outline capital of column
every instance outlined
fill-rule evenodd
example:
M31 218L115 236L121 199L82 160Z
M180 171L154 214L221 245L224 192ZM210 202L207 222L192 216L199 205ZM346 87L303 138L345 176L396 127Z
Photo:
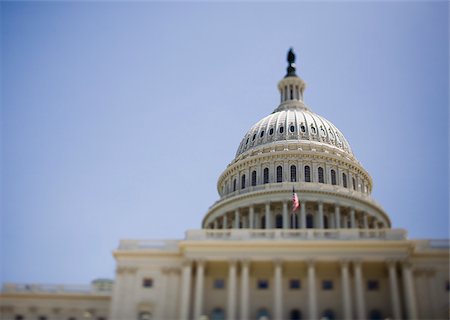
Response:
M200 266L204 267L205 263L205 259L201 258L199 259L197 259L196 262L197 266Z
M189 267L187 266L191 267L192 265L193 260L190 258L185 258L182 262L181 266L182 265L184 267Z
M281 267L283 264L283 259L279 258L275 258L273 261L274 266L277 267Z
M240 259L240 263L242 267L248 267L250 264L250 259L246 258L245 258L241 260Z
M340 262L341 267L348 267L351 261L352 260L346 259L341 259Z

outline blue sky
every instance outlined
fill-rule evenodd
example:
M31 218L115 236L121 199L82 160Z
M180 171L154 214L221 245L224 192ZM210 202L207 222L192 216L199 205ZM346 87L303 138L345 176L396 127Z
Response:
M391 216L393 227L407 229L411 238L448 238L448 118L449 57L448 3L444 1L410 2L390 2L212 3L108 2L1 2L1 9L1 247L0 282L86 283L97 277L114 277L114 261L111 253L122 239L182 239L186 229L199 228L203 216L217 198L216 179L233 158L240 141L249 127L277 107L279 96L275 85L285 74L287 49L293 45L297 55L298 74L308 83L304 101L315 112L330 120L344 133L355 154L374 179L373 196Z

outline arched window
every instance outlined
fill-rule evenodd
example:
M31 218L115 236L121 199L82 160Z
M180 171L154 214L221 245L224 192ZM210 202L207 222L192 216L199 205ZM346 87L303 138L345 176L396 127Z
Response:
M290 127L290 131L292 134L295 130L295 127L296 126L292 125Z
M302 315L301 311L297 309L293 309L292 311L291 309L290 316L290 320L300 320L302 319Z
M347 188L347 177L345 173L342 174L343 187Z
M281 135L284 131L284 127L280 127L279 129L279 133L281 133Z
M336 185L336 174L335 170L331 170L331 181L332 185Z
M244 189L245 187L246 181L246 177L244 173L241 178L241 189Z
M355 178L352 178L352 184L353 190L356 190L356 183Z
M266 221L265 216L262 216L261 219L261 229L265 229L266 227Z
M212 313L211 318L213 320L224 320L225 318L225 314L223 309L221 308L215 308Z
M305 182L311 182L310 168L309 166L305 166L304 171L305 178Z
M269 183L269 170L268 168L264 168L263 173L263 183L265 184Z
M233 192L236 191L237 186L237 182L235 178L233 181Z
M150 312L144 311L146 312L140 312L138 318L138 320L151 320L152 318L152 314Z
M268 311L269 310L262 308L264 309L259 309L257 315L257 320L266 320L270 319L270 315Z
M257 175L256 171L252 171L252 186L256 186L257 182Z
M283 170L282 166L277 166L277 183L279 183L283 181Z
M379 320L383 319L383 317L381 311L374 309L369 312L369 319L372 320Z
M324 171L322 167L319 167L318 170L318 179L319 183L324 183Z
M283 218L281 214L277 214L276 217L276 228L283 228Z
M314 227L313 218L312 214L307 214L306 219L306 227L308 228L312 228Z
M295 165L291 165L290 170L290 178L291 182L296 182L297 180L297 172L296 167Z
M305 133L306 132L306 128L304 124L302 123L300 127L301 131L301 132Z
M335 318L335 314L333 310L329 309L325 310L322 314L322 319L330 320L334 320Z

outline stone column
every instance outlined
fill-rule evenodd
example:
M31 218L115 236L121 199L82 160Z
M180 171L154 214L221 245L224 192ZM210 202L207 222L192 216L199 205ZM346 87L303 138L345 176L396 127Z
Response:
M240 225L239 216L239 211L237 208L234 213L234 227L235 229L239 229Z
M213 227L214 229L218 229L218 222L216 218L213 223Z
M355 210L354 208L350 208L350 218L351 228L356 228L355 215Z
M272 227L271 224L271 216L270 207L270 203L266 203L265 206L265 225L266 223L265 229L270 229Z
M324 221L323 208L323 204L324 203L320 202L318 204L318 227L319 229L323 229L324 227Z
M223 216L223 229L227 229L228 220L227 219L227 215L226 212Z
M227 313L227 319L232 320L236 319L236 265L236 261L232 259L229 263L228 287Z
M309 319L317 319L317 312L316 281L315 268L314 261L310 260L309 262L308 260L308 267L307 271L308 277L308 293L309 301L308 305L309 309Z
M348 228L348 215L346 214L344 214L343 219L343 226L342 224L341 228Z
M418 317L417 308L417 304L415 298L415 289L413 281L412 269L412 265L409 261L405 261L402 266L402 271L404 290L406 309L408 319L417 319Z
M182 320L187 320L189 317L189 313L191 286L191 268L192 262L189 260L187 260L183 262L182 273L181 294L180 313L180 317L178 317Z
M363 319L367 318L365 304L363 279L361 262L359 261L355 261L354 263L355 285L355 289L357 308L357 318L359 319Z
M341 223L340 210L340 206L337 204L335 204L335 228L339 229L340 227L341 229L341 225L340 221Z
M393 318L398 320L402 318L401 315L401 311L399 295L398 284L397 276L396 265L395 261L391 260L390 260L388 261L387 261L389 277L390 293L391 294L392 312Z
M252 204L249 208L249 227L250 229L254 229L255 227L255 220L254 207Z
M197 260L196 277L195 297L194 318L195 319L199 319L202 314L203 310L203 300L204 278L204 262L203 260L199 260L198 262Z
M241 311L240 318L241 320L245 320L249 319L249 261L247 260L243 260L242 262L241 277Z
M344 260L342 261L341 262L341 277L342 285L343 307L343 318L348 320L352 319L352 314L351 295L350 288L349 269L349 265L348 261Z
M283 315L282 290L282 260L278 260L274 262L274 319L283 319Z
M361 213L363 214L363 225L365 229L368 229L369 228L368 219L368 213L366 212Z
M288 210L287 205L287 201L283 201L282 206L283 225L283 229L288 229L289 227Z
M255 212L255 229L260 229L261 227L261 221L260 221L261 219L260 214L259 212Z
M300 225L300 229L305 229L306 227L306 202L302 201L300 204L300 219L299 223Z

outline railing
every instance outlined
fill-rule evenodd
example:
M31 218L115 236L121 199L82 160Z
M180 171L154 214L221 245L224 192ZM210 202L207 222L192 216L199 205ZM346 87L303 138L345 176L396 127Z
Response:
M447 250L447 252L450 248L450 240L448 239L432 239L428 240L416 240L416 246L417 250L438 250Z
M121 240L119 246L119 250L150 250L173 251L178 251L178 245L179 241L175 240Z
M371 240L406 240L406 231L402 229L306 229L296 230L274 229L264 230L266 229L229 229L213 230L204 229L200 230L188 230L186 233L186 240L284 240Z
M94 285L62 285L40 284L26 284L4 283L2 293L43 293L74 294L97 295L104 295L108 296L111 295L112 289L112 283L110 287L104 286L101 288L99 288Z

